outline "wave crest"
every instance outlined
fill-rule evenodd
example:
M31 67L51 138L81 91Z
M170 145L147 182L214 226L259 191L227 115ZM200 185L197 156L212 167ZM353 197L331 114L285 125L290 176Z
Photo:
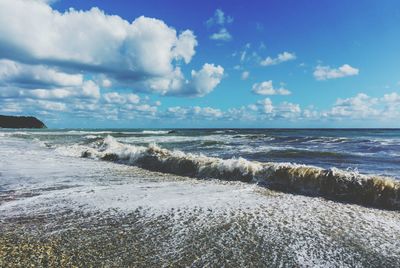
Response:
M249 161L243 158L224 159L197 154L185 153L180 151L163 149L155 144L151 144L147 147L124 144L116 141L113 137L109 136L92 144L91 148L85 147L81 152L81 157L88 157L134 165L148 170L198 178L209 178L261 183L271 189L314 196L321 196L329 199L388 209L400 210L400 183L391 178L374 175L364 175L357 172L345 171L334 168L330 169L323 169L318 167L288 163L281 163Z

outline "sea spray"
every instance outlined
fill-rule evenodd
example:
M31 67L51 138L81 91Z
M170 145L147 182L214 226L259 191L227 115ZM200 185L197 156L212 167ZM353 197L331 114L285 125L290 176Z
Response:
M338 201L342 201L381 208L400 210L400 182L396 181L391 178L374 175L364 175L357 172L345 171L334 168L330 169L323 169L318 167L298 164L249 161L243 158L224 159L197 154L185 153L180 151L163 149L153 143L147 147L124 144L117 141L110 135L105 138L95 142L89 147L80 147L82 157L88 157L128 164L135 165L148 170L198 178L210 178L228 180L234 180L246 182L253 182L263 184L272 189L288 192L314 196L319 196Z

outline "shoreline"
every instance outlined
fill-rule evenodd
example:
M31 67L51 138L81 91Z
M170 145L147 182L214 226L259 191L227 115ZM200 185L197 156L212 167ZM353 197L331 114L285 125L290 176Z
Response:
M102 264L113 266L158 266L162 264L177 266L278 266L332 266L351 267L358 266L381 267L395 267L400 265L400 214L396 211L391 211L335 202L321 198L296 195L273 191L249 183L214 180L199 180L181 176L148 171L141 168L104 161L63 156L46 147L26 139L0 140L2 152L0 163L3 200L0 204L0 229L5 231L0 234L0 261L12 264L16 262L46 266L98 266Z

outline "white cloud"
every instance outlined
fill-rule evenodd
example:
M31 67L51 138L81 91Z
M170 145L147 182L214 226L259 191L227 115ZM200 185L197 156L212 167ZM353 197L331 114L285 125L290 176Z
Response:
M119 86L135 90L167 94L171 90L175 94L188 88L177 88L178 81L184 87L186 83L179 66L182 62L188 64L194 55L197 44L196 38L192 31L186 30L178 34L175 29L166 25L163 21L142 16L130 23L118 16L107 15L96 7L86 11L78 11L71 9L65 12L56 11L44 1L32 1L18 0L12 1L0 0L0 57L16 62L22 62L23 69L14 74L13 80L17 80L18 76L25 77L29 76L37 78L38 82L67 86L67 83L82 83L83 77L82 72L91 75L107 77L101 84L105 87ZM157 82L165 84L161 91L153 84ZM196 89L203 92L209 92L213 89Z
M35 1L42 2L50 4L60 1L58 0L32 0Z
M258 101L256 105L260 106L261 107L261 111L267 114L273 113L274 107L271 100L269 98L265 98L264 100ZM251 107L251 109L255 110L255 107Z
M223 115L222 110L209 107L206 107L202 108L197 106L195 107L194 108L194 113L201 116L215 118L220 117Z
M230 33L228 32L226 28L222 28L218 31L220 32L215 33L210 36L210 39L214 40L223 41L228 41L232 40L232 37Z
M83 117L95 117L101 120L105 118L112 120L116 120L125 119L130 120L135 118L148 119L155 119L158 111L158 107L161 103L150 104L150 99L145 98L141 98L137 95L132 93L109 92L102 95L102 97L96 102L87 102L80 100L74 102L69 105L69 110L73 110L75 115L77 114Z
M99 98L100 96L100 90L97 84L94 82L90 80L86 81L85 81L82 86L82 95L86 97L93 98Z
M246 48L241 52L240 57L240 62L244 62L246 60L247 52L247 48Z
M197 71L192 71L192 81L189 82L186 87L187 89L186 91L191 94L193 93L197 96L203 96L209 93L219 84L223 77L224 69L220 66L216 66L212 64L205 64L200 71L196 72Z
M372 120L376 122L381 122L387 120L398 119L400 115L400 95L396 92L384 94L382 97L371 97L364 93L360 93L353 97L341 99L343 98L338 98L332 108L327 111L322 113L324 117L335 120L341 120L342 119L347 120L351 119L360 120Z
M39 65L32 65L22 64L14 61L8 60L0 60L0 85L2 84L13 85L21 87L32 87L36 86L43 87L75 86L79 86L83 84L83 75L79 74L71 74L58 71L45 66Z
M399 104L400 104L400 95L398 93L394 92L388 94L384 94L384 95L382 99L384 101L388 103Z
M317 121L320 117L320 113L313 108L315 107L309 107L303 110L303 114L302 114L305 119L310 119L314 120L317 119Z
M38 99L51 99L49 100L63 99L71 97L73 93L71 91L63 89L54 89L50 90L42 89L33 89L35 90L23 91L19 91L21 92L20 96L22 97Z
M216 66L213 64L204 64L202 68L198 71L192 71L191 74L192 78L191 81L186 81L179 91L172 91L168 93L171 95L179 95L194 96L201 97L211 92L221 81L224 73L224 69L220 66Z
M71 101L74 99L90 99L94 100L100 98L100 89L96 83L91 80L83 81L82 85L71 87L47 88L17 88L5 86L6 87L0 87L0 98L8 99L13 98L17 99L20 98L38 99L53 100L57 100L66 102Z
M132 104L127 106L127 109L132 110L134 110L141 113L146 113L153 114L153 115L157 112L157 108L156 106L152 106L148 104L134 105L133 106Z
M296 57L295 53L286 52L285 50L285 52L278 54L279 55L275 58L268 57L260 62L260 65L265 66L275 65L284 62L294 60L296 59Z
M228 31L224 25L229 24L233 22L233 18L230 16L225 16L224 12L220 9L217 9L214 14L214 16L210 18L206 21L206 25L209 27L215 25L220 27L218 32L214 33L210 35L210 39L220 41L230 41L232 40L232 36Z
M150 88L154 92L156 92L162 95L180 96L193 97L201 97L211 92L221 81L223 77L224 71L223 67L212 64L204 64L202 68L198 71L192 70L191 75L191 80L185 80L185 79L179 67L169 77L157 78L150 79L138 84L138 88L144 87L145 88Z
M41 108L42 109L51 111L55 111L59 112L62 111L66 111L66 105L65 103L49 101L39 100L40 101L36 101L32 104L34 104Z
M363 93L359 93L354 97L339 99L329 108L325 111L316 109L313 105L303 108L298 104L285 101L274 104L270 98L265 98L254 103L236 108L230 108L225 111L209 107L207 109L198 107L170 107L165 111L164 116L178 120L205 119L223 119L224 121L261 122L266 120L271 121L291 122L306 121L322 122L327 120L331 121L350 120L371 120L375 123L383 122L386 120L392 120L400 117L400 94L395 92L386 94L379 98L371 97Z
M119 104L123 104L128 103L135 104L139 103L140 99L140 98L138 95L130 93L128 94L123 94L116 92L111 92L103 95L104 99L106 103Z
M0 108L0 112L5 113L20 113L23 111L23 107L21 107L20 103L12 102L10 102L9 100L7 101L0 102L1 103Z
M102 82L102 87L106 88L110 88L112 86L112 82L108 79L103 79Z
M273 86L272 80L268 80L270 81L266 81L259 83L257 83L253 84L252 88L252 92L259 95L290 95L291 93L290 91L284 88L281 88L275 89Z
M219 109L217 109L209 107L201 107L197 106L191 107L184 107L177 106L173 107L169 107L166 112L165 116L171 118L176 118L181 120L188 119L192 120L195 119L202 120L207 119L205 120L216 119L220 118L223 116L223 112Z
M88 11L76 11L72 9L64 13L59 13L43 2L17 0L11 1L3 0L0 3L0 40L4 56L20 60L22 55L27 56L26 61L33 62L47 62L57 65L78 65L82 68L126 73L133 75L137 75L142 72L151 75L162 75L168 73L173 69L172 60L184 59L188 61L194 53L193 47L188 47L184 51L182 43L188 43L189 36L194 39L194 35L188 30L177 36L175 29L168 27L163 21L142 16L130 23L117 16L107 15L97 8L93 8ZM197 45L197 41L189 40L193 45Z
M185 63L189 63L195 53L195 48L198 44L196 38L191 30L186 30L180 34L178 39L175 45L176 46L172 48L174 57L178 59L181 58L183 59Z
M241 75L241 79L243 80L247 80L249 78L250 72L248 71L243 71Z
M206 21L206 25L210 27L210 26L214 25L218 25L222 26L226 24L229 24L233 22L233 18L230 16L225 16L225 13L220 9L216 9L214 15Z
M372 116L374 117L380 114L379 110L374 107L380 101L376 98L372 98L367 95L363 93L358 93L355 97L347 98L343 99L339 98L331 109L326 115L330 117L334 117L357 118L368 118Z
M276 110L276 114L278 117L287 118L294 118L300 116L301 112L301 109L299 104L296 104L288 102L283 102L274 110Z
M283 102L279 104L274 105L270 98L266 98L258 101L256 103L248 106L248 109L252 111L259 112L263 118L274 120L281 118L288 119L300 118L302 117L300 105L288 102Z
M337 68L332 68L328 66L324 66L318 65L315 70L313 74L316 79L319 80L323 80L339 78L349 76L359 75L359 69L353 67L347 64L345 64Z

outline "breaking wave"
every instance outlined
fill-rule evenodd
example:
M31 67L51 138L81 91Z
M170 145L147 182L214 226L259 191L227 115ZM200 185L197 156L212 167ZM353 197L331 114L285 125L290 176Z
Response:
M141 132L139 133L145 134L160 135L167 134L171 132L168 130L144 130Z
M323 197L333 200L353 203L381 208L400 210L400 183L389 177L373 175L364 175L357 172L340 170L335 168L329 169L323 169L318 167L298 164L249 161L243 158L224 159L197 154L185 153L180 151L163 149L154 144L147 147L124 144L116 141L112 136L93 142L90 147L86 146L63 147L63 151L74 155L133 165L149 170L154 171L198 178L209 178L259 183L271 189L300 194Z

